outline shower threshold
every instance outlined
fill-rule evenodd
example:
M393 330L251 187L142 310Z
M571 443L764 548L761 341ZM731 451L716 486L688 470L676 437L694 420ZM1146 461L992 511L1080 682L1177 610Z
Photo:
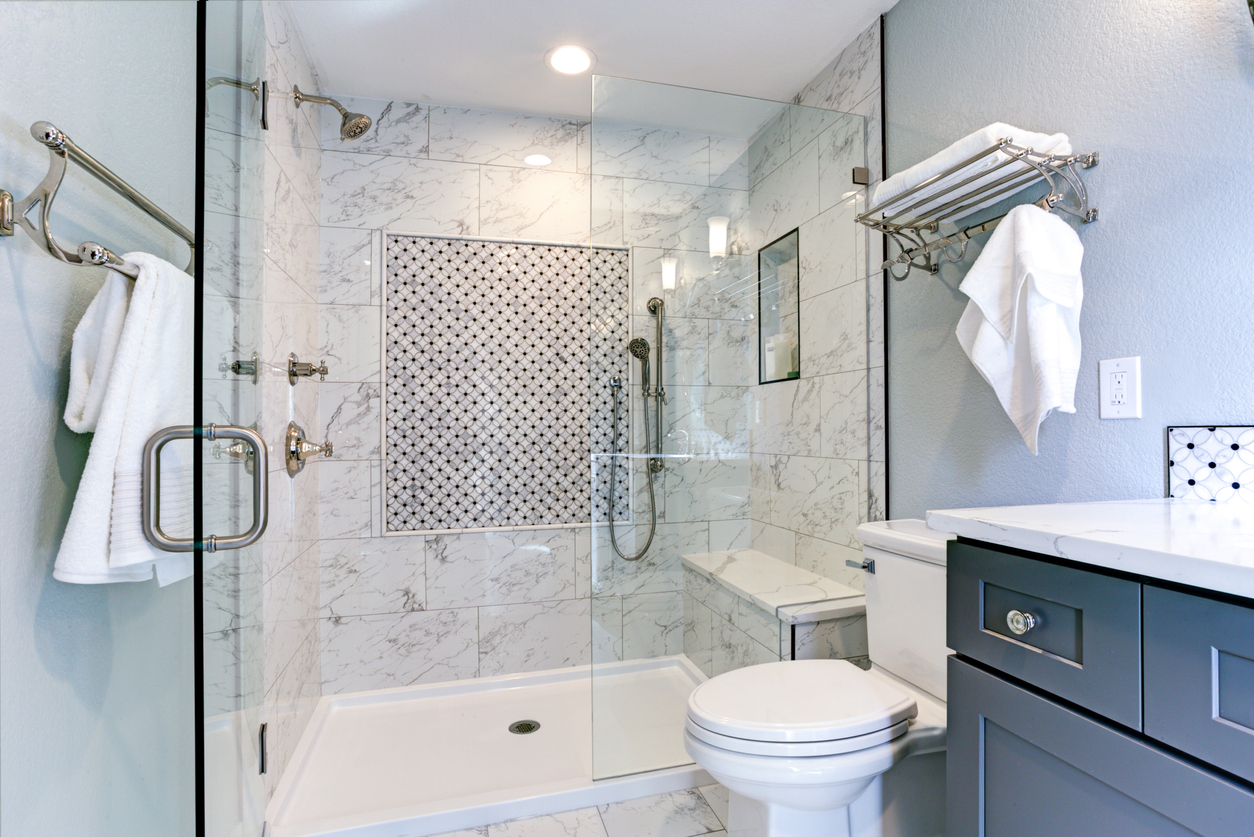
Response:
M668 657L322 697L275 792L268 813L271 837L418 837L646 796L711 783L709 775L689 762L681 741L687 695L706 678L683 654ZM524 735L509 729L521 720L540 724Z

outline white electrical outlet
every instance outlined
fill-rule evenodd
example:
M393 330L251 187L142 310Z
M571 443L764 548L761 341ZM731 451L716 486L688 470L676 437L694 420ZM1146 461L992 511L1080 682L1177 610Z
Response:
M1141 392L1140 357L1132 357L1099 361L1099 397L1100 403L1099 414L1101 419L1129 419L1142 417Z

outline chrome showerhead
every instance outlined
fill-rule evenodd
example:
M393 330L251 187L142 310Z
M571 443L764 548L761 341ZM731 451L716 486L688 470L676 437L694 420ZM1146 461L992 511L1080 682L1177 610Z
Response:
M352 140L358 138L368 131L372 124L371 118L363 114L348 112L343 112L340 135L343 140Z
M304 101L334 106L342 116L340 135L342 140L353 140L358 138L368 131L372 124L371 119L363 114L350 112L334 99L301 92L298 86L293 86L293 97L298 108Z
M636 338L631 340L628 346L629 352L635 357L641 360L647 360L650 349L648 342L642 338Z

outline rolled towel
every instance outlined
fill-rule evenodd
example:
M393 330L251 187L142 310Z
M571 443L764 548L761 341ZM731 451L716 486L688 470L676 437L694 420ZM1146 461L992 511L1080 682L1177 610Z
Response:
M961 139L929 158L884 180L873 190L870 202L871 207L879 206L915 188L927 180L995 145L1000 139L1009 138L1018 145L1032 148L1039 153L1068 156L1073 152L1067 135L1061 133L1049 135L1020 129L1003 123L993 123ZM982 158L970 167L941 179L905 202L906 206L934 194L948 191L956 184L976 173L989 170L1012 157L1005 152L999 151ZM961 189L968 193L1013 173L1025 171L1030 168L1027 163L1016 162L976 180ZM976 204L951 220L956 220L1007 198L1015 192L1007 192ZM950 194L927 202L910 213L916 215L955 199L956 194ZM1024 188L1033 181L1028 181L1014 191Z
M960 345L992 389L1032 453L1036 456L1039 426L1052 411L1075 413L1074 396L1081 354L1079 319L1083 294L1081 271L1083 247L1074 230L1062 219L1032 204L1014 207L995 230L959 288L971 298L956 330Z
M128 295L124 277L112 273L75 331L71 351L70 397L66 412L67 425L80 432L94 432L88 458L56 560L54 577L65 582L92 583L147 580L155 574L162 585L192 574L191 555L164 552L149 544L141 532L141 477L143 447L152 433L164 427L192 423L192 405L194 289L191 277L166 261L144 253L127 253L123 260L140 267L139 276ZM191 535L192 483L190 444L173 444L162 453L162 528L174 537Z

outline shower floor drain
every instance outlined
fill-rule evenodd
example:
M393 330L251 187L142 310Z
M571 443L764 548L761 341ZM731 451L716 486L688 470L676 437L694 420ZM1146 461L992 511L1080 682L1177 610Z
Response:
M532 720L519 720L509 725L509 732L516 734L523 735L532 733L539 729L541 725L538 721Z

